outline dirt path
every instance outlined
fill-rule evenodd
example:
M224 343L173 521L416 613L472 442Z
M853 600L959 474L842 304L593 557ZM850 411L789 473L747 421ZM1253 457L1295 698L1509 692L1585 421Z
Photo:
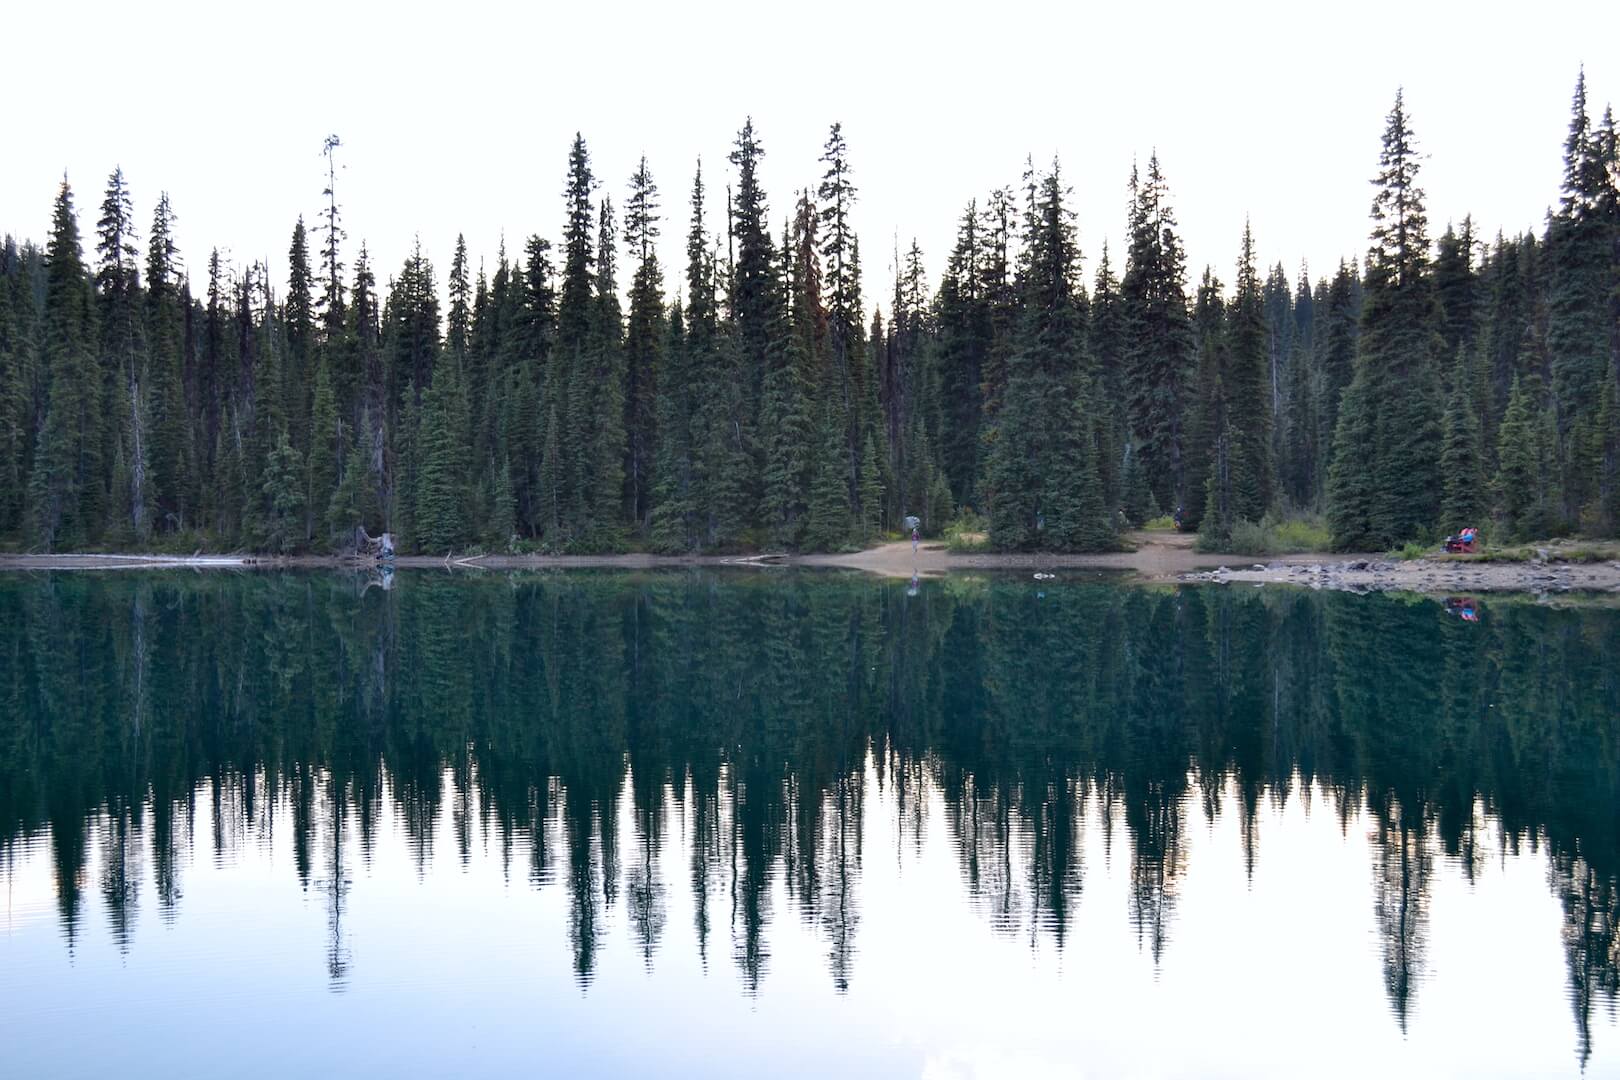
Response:
M793 566L841 568L896 578L935 577L959 570L1019 571L1030 573L1095 570L1126 572L1148 582L1211 582L1223 584L1281 584L1365 592L1390 590L1456 594L1502 590L1546 594L1573 592L1620 594L1620 545L1603 545L1602 561L1569 562L1568 542L1552 542L1528 562L1481 562L1439 557L1393 562L1376 555L1300 554L1258 560L1250 556L1198 553L1194 535L1145 530L1127 535L1133 551L1087 555L949 553L940 542L924 542L914 554L909 541L887 544L851 554L794 556L781 553L726 556L658 556L645 553L596 556L537 556L401 557L396 567L465 571L527 569L727 567L765 569ZM131 569L185 568L202 569L353 568L364 565L321 555L289 558L199 554L189 557L113 554L0 555L0 570Z
M909 541L887 544L853 554L803 556L793 561L798 565L843 567L864 570L890 577L933 576L960 569L1029 569L1033 571L1060 569L1102 569L1134 572L1147 580L1170 581L1190 572L1218 568L1253 567L1255 559L1244 556L1200 553L1194 550L1195 535L1156 531L1131 533L1125 538L1137 548L1128 552L1062 555L1048 554L950 553L937 542L924 542L914 556ZM1345 557L1307 554L1282 557L1283 565L1313 565Z

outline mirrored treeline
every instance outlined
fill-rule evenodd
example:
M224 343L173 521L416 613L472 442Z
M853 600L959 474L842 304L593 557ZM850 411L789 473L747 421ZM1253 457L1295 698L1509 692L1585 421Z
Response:
M194 845L222 861L290 821L293 873L328 904L327 973L338 988L352 975L342 919L357 857L370 860L385 820L397 823L419 872L491 844L512 879L566 891L574 972L589 985L605 947L605 914L621 903L635 948L654 966L675 889L690 891L696 939L707 963L732 963L751 992L769 977L773 923L798 918L817 929L837 988L858 978L864 821L874 783L898 809L901 842L921 839L930 798L940 800L964 888L991 927L1063 946L1086 881L1086 818L1098 816L1115 858L1129 858L1128 924L1153 964L1172 963L1191 812L1239 815L1246 873L1267 858L1262 808L1300 800L1346 824L1363 812L1373 824L1371 903L1392 1016L1404 1031L1425 971L1432 880L1443 862L1483 879L1499 857L1544 849L1560 909L1569 996L1584 1062L1596 1013L1615 1009L1620 962L1620 610L1493 599L1471 624L1431 600L1266 589L1156 588L955 577L921 586L821 575L730 576L704 572L451 575L403 573L389 590L345 574L46 574L0 578L0 874L9 874L20 847L48 837L61 929L70 951L98 906L122 949L141 934L143 874L163 921L184 917L186 852ZM674 819L687 835L678 847L664 834Z

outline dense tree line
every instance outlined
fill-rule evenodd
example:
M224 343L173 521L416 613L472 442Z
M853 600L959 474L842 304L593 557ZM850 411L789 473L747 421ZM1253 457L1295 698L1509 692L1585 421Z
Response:
M580 980L593 978L618 904L634 948L652 962L684 881L703 954L731 957L751 989L770 973L772 924L798 918L822 935L838 986L858 977L864 822L873 785L893 793L906 842L918 841L938 804L966 894L998 930L1066 940L1088 878L1084 834L1101 816L1131 877L1126 918L1155 963L1172 964L1196 807L1239 818L1246 872L1275 858L1264 808L1303 799L1346 825L1363 813L1373 852L1370 887L1390 1008L1403 1028L1424 982L1431 890L1442 868L1487 880L1507 856L1536 851L1563 913L1569 990L1583 1058L1593 1021L1620 993L1620 740L1620 618L1612 611L1498 602L1469 624L1431 603L1304 592L1130 589L955 578L911 596L904 583L854 579L761 581L695 573L494 576L471 581L408 573L387 593L343 576L43 576L0 581L0 865L48 831L62 930L70 948L97 905L127 945L148 902L166 919L183 910L189 864L292 835L291 869L308 888L329 890L333 979L343 977L343 863L401 841L422 869L485 845L513 878L566 891L573 960Z
M1620 146L1611 111L1593 121L1582 76L1575 94L1560 201L1542 234L1484 239L1468 217L1431 243L1415 136L1400 96L1388 117L1375 183L1370 249L1321 279L1259 264L1245 226L1229 291L1212 267L1191 284L1167 180L1156 156L1132 172L1123 268L1104 247L1089 280L1059 163L967 205L938 287L927 281L917 245L900 252L888 302L871 304L849 213L858 196L849 149L837 124L824 145L821 182L773 209L758 179L765 145L750 120L736 136L721 216L701 164L690 185L685 264L672 288L656 252L664 222L660 190L643 158L618 212L578 136L568 152L561 243L533 235L486 274L457 237L445 290L420 244L382 287L363 244L349 268L332 170L317 230L293 226L284 287L261 265L230 267L215 249L198 280L182 268L168 196L160 196L142 247L124 174L109 177L87 256L73 191L63 179L45 248L8 238L0 252L0 535L32 549L141 545L244 547L281 552L343 550L360 527L396 533L406 550L496 549L710 551L762 546L828 549L861 542L915 514L930 531L973 508L1000 548L1107 549L1120 528L1175 509L1219 543L1237 523L1293 511L1324 512L1340 547L1379 548L1494 519L1498 537L1620 531Z

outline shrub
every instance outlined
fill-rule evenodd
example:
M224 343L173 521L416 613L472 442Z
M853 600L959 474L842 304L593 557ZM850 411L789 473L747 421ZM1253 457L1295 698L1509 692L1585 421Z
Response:
M992 550L988 539L988 524L985 518L968 508L946 525L942 533L948 551L963 553L979 552Z
M1200 532L1195 548L1201 552L1252 555L1268 555L1331 550L1331 536L1323 520L1313 516L1298 516L1282 519L1269 514L1258 523L1241 519L1234 524L1229 536Z

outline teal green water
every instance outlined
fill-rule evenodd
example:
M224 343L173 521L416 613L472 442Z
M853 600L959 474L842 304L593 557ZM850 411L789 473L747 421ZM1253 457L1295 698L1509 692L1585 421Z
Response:
M376 1075L1032 1076L1620 1075L1620 611L1485 599L1474 622L1438 601L1294 591L965 577L909 583L815 574L616 573L467 575L404 571L386 587L342 574L116 573L0 575L0 1074L7 1077Z

